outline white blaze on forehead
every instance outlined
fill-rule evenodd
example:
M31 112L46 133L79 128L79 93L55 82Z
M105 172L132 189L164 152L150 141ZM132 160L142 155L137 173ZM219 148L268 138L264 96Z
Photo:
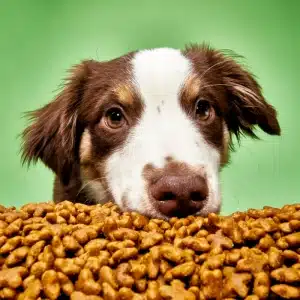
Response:
M132 141L135 140L134 144L139 144L140 149L149 149L147 156L142 159L147 159L158 166L163 167L165 156L171 156L175 159L183 161L192 165L206 162L209 156L214 153L201 135L198 130L190 119L186 114L180 104L180 93L184 84L193 70L191 63L187 58L183 56L179 50L164 48L147 50L137 53L132 62L133 68L133 81L141 96L141 100L144 104L145 108L141 119L138 125L132 134ZM133 144L128 144L128 147L133 147Z
M146 102L147 95L159 96L177 95L180 89L191 69L190 62L183 56L179 50L164 48L159 49L141 51L137 53L132 62L133 66L134 81L138 86L139 90Z
M132 61L132 81L140 95L144 106L144 110L138 123L131 131L125 143L121 149L111 155L107 163L108 184L116 202L120 204L122 197L126 196L129 207L145 214L145 209L151 209L150 202L146 193L145 184L142 173L146 164L150 163L157 167L165 166L165 158L169 156L178 161L184 162L195 168L203 166L207 174L211 200L208 200L212 206L219 204L218 171L220 155L214 148L210 146L180 105L180 91L192 70L191 62L178 50L165 48L140 51L135 55Z

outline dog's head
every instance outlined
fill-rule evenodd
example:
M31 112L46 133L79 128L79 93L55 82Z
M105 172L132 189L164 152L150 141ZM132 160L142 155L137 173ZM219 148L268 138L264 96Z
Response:
M233 59L206 46L191 46L182 51L164 48L134 52L108 62L85 61L73 68L71 77L57 98L44 107L32 113L33 123L24 132L24 161L30 161L40 159L56 173L62 185L67 186L73 173L79 172L83 191L96 202L100 202L112 199L124 210L133 210L154 217L183 216L189 214L205 214L219 211L221 202L219 183L219 172L221 167L227 163L232 135L238 136L242 133L255 137L254 129L256 125L269 134L280 135L280 129L274 108L265 101L259 85L250 73Z

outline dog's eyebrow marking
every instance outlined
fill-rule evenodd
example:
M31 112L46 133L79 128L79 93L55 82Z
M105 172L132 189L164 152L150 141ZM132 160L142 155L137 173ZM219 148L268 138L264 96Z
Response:
M183 101L187 104L188 104L196 98L198 97L200 89L200 85L201 83L199 78L196 74L192 74L190 75L189 75L182 87L181 94L182 101Z
M121 103L125 105L133 105L134 103L135 97L133 88L130 85L126 84L121 84L123 85L118 85L114 90L114 92Z

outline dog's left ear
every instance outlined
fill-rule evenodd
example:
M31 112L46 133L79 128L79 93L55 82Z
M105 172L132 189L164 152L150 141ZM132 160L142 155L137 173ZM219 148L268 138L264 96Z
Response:
M23 140L22 155L23 161L28 163L35 162L39 159L55 173L64 184L68 184L70 176L76 165L77 153L80 136L83 130L82 125L79 120L79 111L90 77L97 62L90 59L90 61L85 61L75 66L70 70L71 76L67 81L63 89L54 100L43 107L35 111L29 113L29 116L32 121L31 125L26 128L23 133Z
M186 47L184 53L192 59L201 76L209 75L211 77L216 79L216 88L223 88L227 93L228 105L224 117L230 132L238 137L242 133L255 137L254 129L256 125L260 127L265 132L272 135L280 135L280 126L277 119L277 113L273 106L268 103L262 94L261 88L255 79L254 76L235 60L232 55L227 55L222 51L216 50L205 44L201 45L193 45ZM206 69L201 68L201 62L205 62Z
M218 66L224 86L228 93L228 111L225 117L226 121L231 132L238 136L241 132L256 138L253 128L257 125L265 132L271 135L280 135L281 131L277 117L277 113L273 106L268 103L262 94L261 87L255 79L253 75L231 58L216 54Z

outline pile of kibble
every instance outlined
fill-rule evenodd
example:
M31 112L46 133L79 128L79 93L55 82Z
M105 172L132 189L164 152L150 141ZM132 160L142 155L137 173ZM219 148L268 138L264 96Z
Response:
M195 216L179 219L174 217L168 221L157 219L149 219L137 213L132 212L121 213L116 205L110 204L89 206L65 201L58 204L47 203L26 205L20 209L0 207L0 299L33 300L37 299L108 300L140 300L179 299L177 300L207 299L300 299L300 205L287 205L280 209L269 207L259 210L250 209L246 212L237 212L227 217L211 214L206 218Z

